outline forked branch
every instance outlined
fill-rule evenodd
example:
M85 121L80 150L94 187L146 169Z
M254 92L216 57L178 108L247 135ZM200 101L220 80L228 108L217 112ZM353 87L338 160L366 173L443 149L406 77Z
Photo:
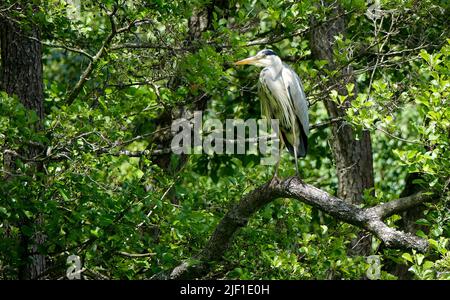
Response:
M246 225L250 217L262 207L280 197L295 199L315 207L339 220L364 229L378 237L387 247L413 249L424 253L428 247L428 242L424 239L389 227L382 221L387 217L399 212L432 200L434 198L433 194L421 192L411 196L394 200L369 208L360 208L313 186L305 183L294 176L280 181L275 180L257 188L246 195L226 213L202 251L194 258L184 262L172 270L171 274L158 274L153 278L168 278L172 279L193 278L200 276L208 271L208 262L220 260L237 230Z

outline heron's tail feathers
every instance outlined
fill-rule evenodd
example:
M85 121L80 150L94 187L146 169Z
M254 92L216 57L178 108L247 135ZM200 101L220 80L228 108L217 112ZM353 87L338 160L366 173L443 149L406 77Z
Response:
M308 147L308 143L307 136L304 131L301 127L300 131L298 147L296 153L297 151L297 157L305 157L307 153ZM282 137L285 144L289 152L294 156L295 156L294 146L291 143L284 132L282 132Z
M297 150L297 157L305 157L307 153L308 145L307 137L304 133L302 129L301 131L299 147Z

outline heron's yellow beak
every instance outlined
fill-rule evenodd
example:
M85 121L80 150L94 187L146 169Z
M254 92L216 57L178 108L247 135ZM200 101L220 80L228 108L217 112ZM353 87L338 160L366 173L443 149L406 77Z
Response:
M254 56L252 57L251 57L235 62L235 65L242 65L251 64L255 63L258 59Z

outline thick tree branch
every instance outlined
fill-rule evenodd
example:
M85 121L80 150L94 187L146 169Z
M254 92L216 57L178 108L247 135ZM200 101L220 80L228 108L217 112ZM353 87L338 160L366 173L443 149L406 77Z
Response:
M425 239L388 227L382 220L391 215L418 205L434 198L432 194L420 192L413 195L395 200L369 208L361 208L329 194L311 185L304 183L296 177L292 177L279 181L275 180L257 188L246 195L226 213L203 250L195 257L180 264L169 274L158 274L153 278L168 278L173 279L194 278L207 272L209 262L219 260L225 252L235 233L239 228L245 226L252 215L265 205L280 197L295 199L315 207L337 219L364 229L373 234L389 247L408 249L415 249L424 253L428 247L428 243Z
M384 203L371 208L368 208L367 211L376 215L381 219L383 219L401 211L405 211L409 209L417 206L432 199L433 194L422 192L420 192L415 194Z

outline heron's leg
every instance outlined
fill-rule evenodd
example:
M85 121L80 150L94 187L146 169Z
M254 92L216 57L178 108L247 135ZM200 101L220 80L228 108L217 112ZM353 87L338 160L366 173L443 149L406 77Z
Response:
M277 178L278 174L278 171L281 159L281 150L283 149L284 143L283 139L282 138L281 133L279 136L280 141L280 145L279 149L278 158L275 169L275 171L271 180L272 181Z
M297 149L297 138L296 131L295 122L291 123L294 124L293 129L294 145L293 143L294 155L295 162L296 174L299 179L300 178L299 173L298 166Z
M300 178L298 166L297 150L297 147L296 146L292 147L294 148L294 154L295 162L296 174L298 178Z
M279 167L281 159L281 155L279 155L276 165L275 170L273 177L273 178L277 178L278 172Z

